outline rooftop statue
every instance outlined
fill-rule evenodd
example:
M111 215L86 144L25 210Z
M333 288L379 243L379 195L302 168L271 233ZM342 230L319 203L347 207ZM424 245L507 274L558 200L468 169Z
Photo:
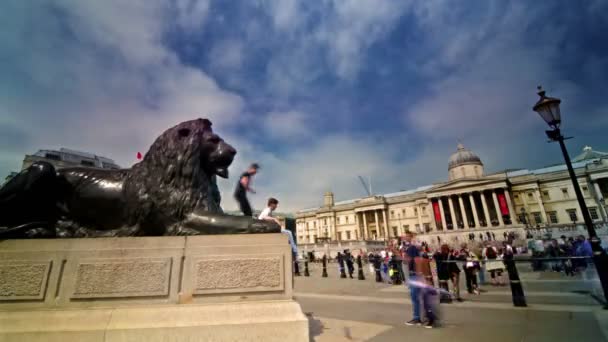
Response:
M169 129L157 138L141 161L130 169L116 170L81 168L77 167L56 169L51 163L37 162L14 177L0 189L0 238L91 237L143 236L260 233L280 232L280 227L273 222L256 220L250 217L225 215L220 206L220 198L215 176L228 178L228 169L236 153L234 148L213 132L211 122L205 118L181 123Z

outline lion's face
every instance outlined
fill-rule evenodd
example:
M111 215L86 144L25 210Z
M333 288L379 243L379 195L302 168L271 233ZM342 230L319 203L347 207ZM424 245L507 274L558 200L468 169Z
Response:
M177 145L180 145L182 150L189 150L196 154L195 158L201 161L201 166L208 175L215 174L224 178L228 178L228 168L231 164L236 153L236 151L232 146L228 144L211 129L211 122L206 119L199 119L185 122L173 128L174 131L177 136Z
M231 164L236 153L235 149L216 134L212 132L204 132L201 141L201 158L206 161L206 166L208 170L223 178L228 178L228 168Z

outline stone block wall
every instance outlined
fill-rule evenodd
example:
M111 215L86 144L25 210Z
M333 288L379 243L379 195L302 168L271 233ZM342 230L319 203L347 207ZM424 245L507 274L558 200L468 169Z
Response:
M75 307L79 308L198 303L240 302L270 300L291 300L293 295L291 269L291 255L286 236L282 234L260 234L256 235L231 235L176 237L146 237L44 240L12 240L0 241L0 310Z

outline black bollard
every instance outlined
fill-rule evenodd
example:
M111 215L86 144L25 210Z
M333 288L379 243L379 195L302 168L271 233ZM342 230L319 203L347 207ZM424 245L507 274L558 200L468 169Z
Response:
M322 259L323 269L322 273L322 277L328 277L327 268L327 257L325 254Z
M309 277L310 275L308 265L308 261L306 260L304 264L305 264L304 276Z
M357 256L358 274L358 279L361 280L365 280L364 271L363 273L362 264L362 260L360 255L358 256Z
M514 306L519 307L525 307L527 306L523 289L514 260L512 255L506 255L504 262L509 276L511 292L512 292L512 299Z

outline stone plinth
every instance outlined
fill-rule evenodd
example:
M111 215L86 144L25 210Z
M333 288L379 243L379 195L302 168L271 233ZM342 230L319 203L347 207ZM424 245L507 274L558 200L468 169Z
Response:
M293 299L293 285L291 271L291 253L285 234L257 234L178 237L146 237L46 240L9 240L0 242L0 341L200 341L221 340L308 341L308 323L299 306Z

